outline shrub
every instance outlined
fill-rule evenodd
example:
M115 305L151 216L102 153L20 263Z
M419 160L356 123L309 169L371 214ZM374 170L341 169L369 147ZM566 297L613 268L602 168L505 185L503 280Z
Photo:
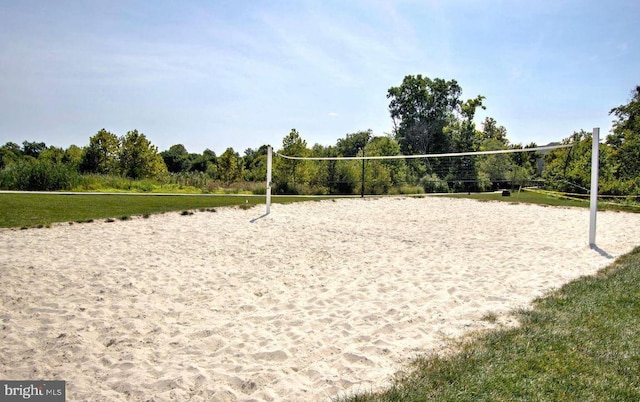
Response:
M392 187L388 192L388 194L392 195L417 194L423 194L425 191L423 187L419 186L415 186L407 184L402 184L404 185L400 185Z
M425 193L438 193L442 192L444 193L449 192L449 187L447 183L439 178L436 174L426 174L420 181L420 183L424 189Z
M276 181L274 184L273 189L275 194L284 195L297 195L299 194L297 188L293 186L287 181Z
M266 195L267 190L266 187L267 186L262 185L264 186L257 187L252 190L252 194L257 195Z
M0 188L10 190L37 191L46 191L71 190L80 183L81 177L76 169L68 165L53 163L48 161L31 159L26 159L8 166L0 171Z

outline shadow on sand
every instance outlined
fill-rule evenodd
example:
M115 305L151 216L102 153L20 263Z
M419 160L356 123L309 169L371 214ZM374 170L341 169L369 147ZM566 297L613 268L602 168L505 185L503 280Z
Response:
M596 245L594 244L593 244L589 247L593 250L597 252L602 256L608 259L614 259L614 256L613 256L607 252Z
M250 220L250 223L254 223L259 220L264 218L270 214L268 213L266 213L260 216Z

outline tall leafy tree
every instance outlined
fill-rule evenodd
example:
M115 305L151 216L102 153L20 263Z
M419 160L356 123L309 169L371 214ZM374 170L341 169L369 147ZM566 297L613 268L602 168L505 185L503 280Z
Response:
M52 163L58 164L63 163L64 159L65 153L64 149L54 146L50 146L40 152L38 159Z
M574 193L587 193L590 187L591 177L592 134L581 130L561 142L565 144L572 144L573 148L556 149L549 152L544 155L545 164L542 176L545 180L545 187L555 190ZM638 177L622 181L618 176L618 162L616 158L616 150L607 143L599 145L599 192L603 194L626 195L640 195L640 187L637 182Z
M160 154L169 172L174 173L184 172L189 170L190 161L189 160L189 154L187 150L183 144L176 144L171 146L168 150L161 152Z
M607 138L607 143L613 148L614 152L613 158L617 164L617 176L620 181L628 182L629 191L636 192L640 192L640 84L632 92L630 102L612 109L609 114L613 114L616 118L613 124L613 129L611 134Z
M243 170L242 160L239 154L231 147L226 149L224 153L218 158L218 172L220 179L228 185L241 178Z
M209 172L211 167L217 165L217 158L215 152L208 149L204 149L206 150L201 154L192 153L188 155L189 165L188 170L194 172Z
M32 157L37 159L41 153L47 148L45 142L32 142L24 141L22 151L23 155Z
M161 156L158 154L157 147L151 144L144 134L140 133L136 130L128 132L121 140L121 145L118 162L123 175L134 179L145 178L159 178L167 173L167 168Z
M0 148L0 169L4 168L7 166L17 162L22 156L22 151L19 145L12 142L8 142L1 147Z
M339 156L348 157L367 155L367 147L372 137L372 130L369 129L347 134L344 138L338 139L335 149ZM357 171L357 176L359 176L357 187L362 188L363 180L367 180L363 175L363 171L361 167L367 164L367 160L355 164L351 162L342 162L327 164L326 166L331 168L334 179L337 172L341 177L340 181L344 181L348 178L354 181ZM337 184L341 190L333 192L346 192L345 190L350 188L349 193L356 187L356 183L334 183L333 188ZM366 177L367 172L365 169L364 173ZM371 177L367 179L371 181Z
M537 172L538 160L542 158L541 154L537 152L530 152L515 152L510 154L514 167L514 176L516 172L521 182L532 178ZM523 147L522 144L508 144L508 149L514 149L533 148L537 147L537 143L531 143Z
M63 162L64 163L72 167L76 170L78 170L83 158L83 149L75 145L71 145L64 151Z
M80 166L80 170L84 172L103 174L118 174L118 155L120 147L120 139L114 134L108 131L103 128L89 139L89 144L86 148Z
M275 181L278 187L285 191L295 189L296 183L304 182L308 178L306 170L307 165L306 161L284 159L278 158L275 168ZM299 133L296 129L292 129L288 135L284 137L282 144L282 148L280 152L285 155L294 156L307 156L308 151L306 141L302 139Z
M340 156L348 157L352 157L356 156L361 153L372 137L372 130L368 129L370 130L361 131L354 133L348 134L343 138L337 140L336 148Z
M360 170L356 169L355 165L353 161L333 160L329 160L316 163L317 169L314 170L314 178L312 178L312 184L323 191L330 194L351 194L354 192ZM330 146L326 147L316 144L312 149L312 156L319 157L332 157L345 156L339 151L337 146Z
M219 169L218 162L218 158L215 152L207 148L202 153L201 159L204 163L206 167L205 171L209 177L213 178L217 178Z
M590 185L592 134L582 130L574 133L569 137L562 141L563 144L573 144L571 148L554 149L544 155L545 165L543 176L547 188L554 190L569 192L586 192Z
M329 183L329 175L330 165L335 166L335 161L320 161L315 163L311 164L309 171L309 183L312 188L314 193L321 194L326 194L331 192L331 187ZM327 147L316 143L311 148L309 155L313 157L328 157L329 149L334 147Z
M461 105L460 97L462 90L455 80L446 81L440 78L432 79L419 75L415 76L409 75L404 77L402 84L397 87L393 87L388 90L387 97L390 101L389 109L394 125L394 133L403 154L419 154L447 152L450 148L449 138L443 131L448 126Z
M460 109L460 118L452 124L457 127L452 138L453 142L453 150L457 152L468 152L474 150L475 140L477 136L477 132L474 120L478 108L485 109L487 108L483 105L484 96L480 95L473 99L469 99L461 104Z
M385 193L392 185L396 185L405 180L405 171L404 173L405 162L401 159L389 159L387 160L373 160L367 161L368 165L374 175L378 172L378 176L374 176L370 179L375 181L378 186L378 190L384 189ZM400 154L400 147L396 140L389 136L378 136L371 138L365 149L366 156L392 156Z
M513 164L511 157L507 154L490 154L488 155L481 155L477 157L477 162L478 170L488 177L489 180L493 183L510 180L512 176ZM488 138L482 142L479 151L490 151L506 149L506 145L498 139L494 138Z
M266 180L267 162L268 145L265 144L256 149L249 148L244 151L243 161L244 167L244 176L246 181L262 181Z
M467 152L474 151L477 135L474 119L477 108L485 108L483 104L484 96L479 96L474 99L470 99L462 103L460 107L460 118L452 122L448 130L451 134L452 148L454 152ZM457 157L452 159L448 174L453 179L451 182L458 190L470 191L478 189L474 182L477 180L477 173L476 164L474 158L470 156Z
M484 141L491 139L496 140L500 143L506 146L508 145L507 132L506 127L499 125L495 119L491 117L486 117L482 124L482 130L477 132L478 136L476 142L478 149Z

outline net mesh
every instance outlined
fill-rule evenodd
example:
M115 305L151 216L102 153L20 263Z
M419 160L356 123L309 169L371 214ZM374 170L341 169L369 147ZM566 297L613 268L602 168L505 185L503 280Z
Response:
M474 191L487 191L509 186L527 186L539 183L543 153L554 149L570 147L572 145L555 145L543 147L507 149L488 151L417 155L372 155L345 157L333 156L297 156L274 153L276 157L274 179L274 186L276 193L285 194L298 193L321 194L381 194L392 193Z

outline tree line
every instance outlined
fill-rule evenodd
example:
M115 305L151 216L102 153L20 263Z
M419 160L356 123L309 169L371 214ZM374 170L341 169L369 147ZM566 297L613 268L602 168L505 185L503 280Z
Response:
M559 142L575 146L542 154L535 152L500 154L480 156L352 161L336 160L314 161L274 158L273 183L275 193L353 194L362 191L371 194L414 192L484 191L507 185L525 185L532 182L544 183L547 188L567 192L583 192L589 187L590 171L591 135L581 130ZM64 149L38 142L7 143L0 147L0 188L26 190L71 190L80 188L87 177L108 177L169 183L211 190L213 186L232 187L242 183L260 183L252 189L257 193L265 191L267 145L246 149L243 155L228 147L220 156L208 149L201 154L191 153L180 143L160 153L144 134L134 130L120 136L103 129L89 138L88 145L81 147L74 145ZM295 128L285 135L277 152L284 155L318 157L337 157L433 154L523 148L522 144L513 144L508 140L506 128L489 116L477 128L474 120L477 110L485 108L483 95L468 99L461 99L462 89L456 80L407 75L399 86L388 88L389 111L393 124L393 133L375 137L370 129L347 134L333 145L308 144ZM624 195L640 195L640 85L633 92L628 104L615 107L609 112L615 117L613 129L601 147L601 192ZM523 146L536 147L535 142Z
M630 100L626 105L621 105L610 110L610 114L615 116L611 133L607 135L604 143L600 144L599 167L599 193L624 196L632 195L636 196L640 195L640 84L632 91ZM572 192L583 193L590 185L590 172L592 140L592 134L584 131L579 131L562 141L567 144L573 144L572 148L555 150L546 157L547 162L543 177L548 188L564 192Z

